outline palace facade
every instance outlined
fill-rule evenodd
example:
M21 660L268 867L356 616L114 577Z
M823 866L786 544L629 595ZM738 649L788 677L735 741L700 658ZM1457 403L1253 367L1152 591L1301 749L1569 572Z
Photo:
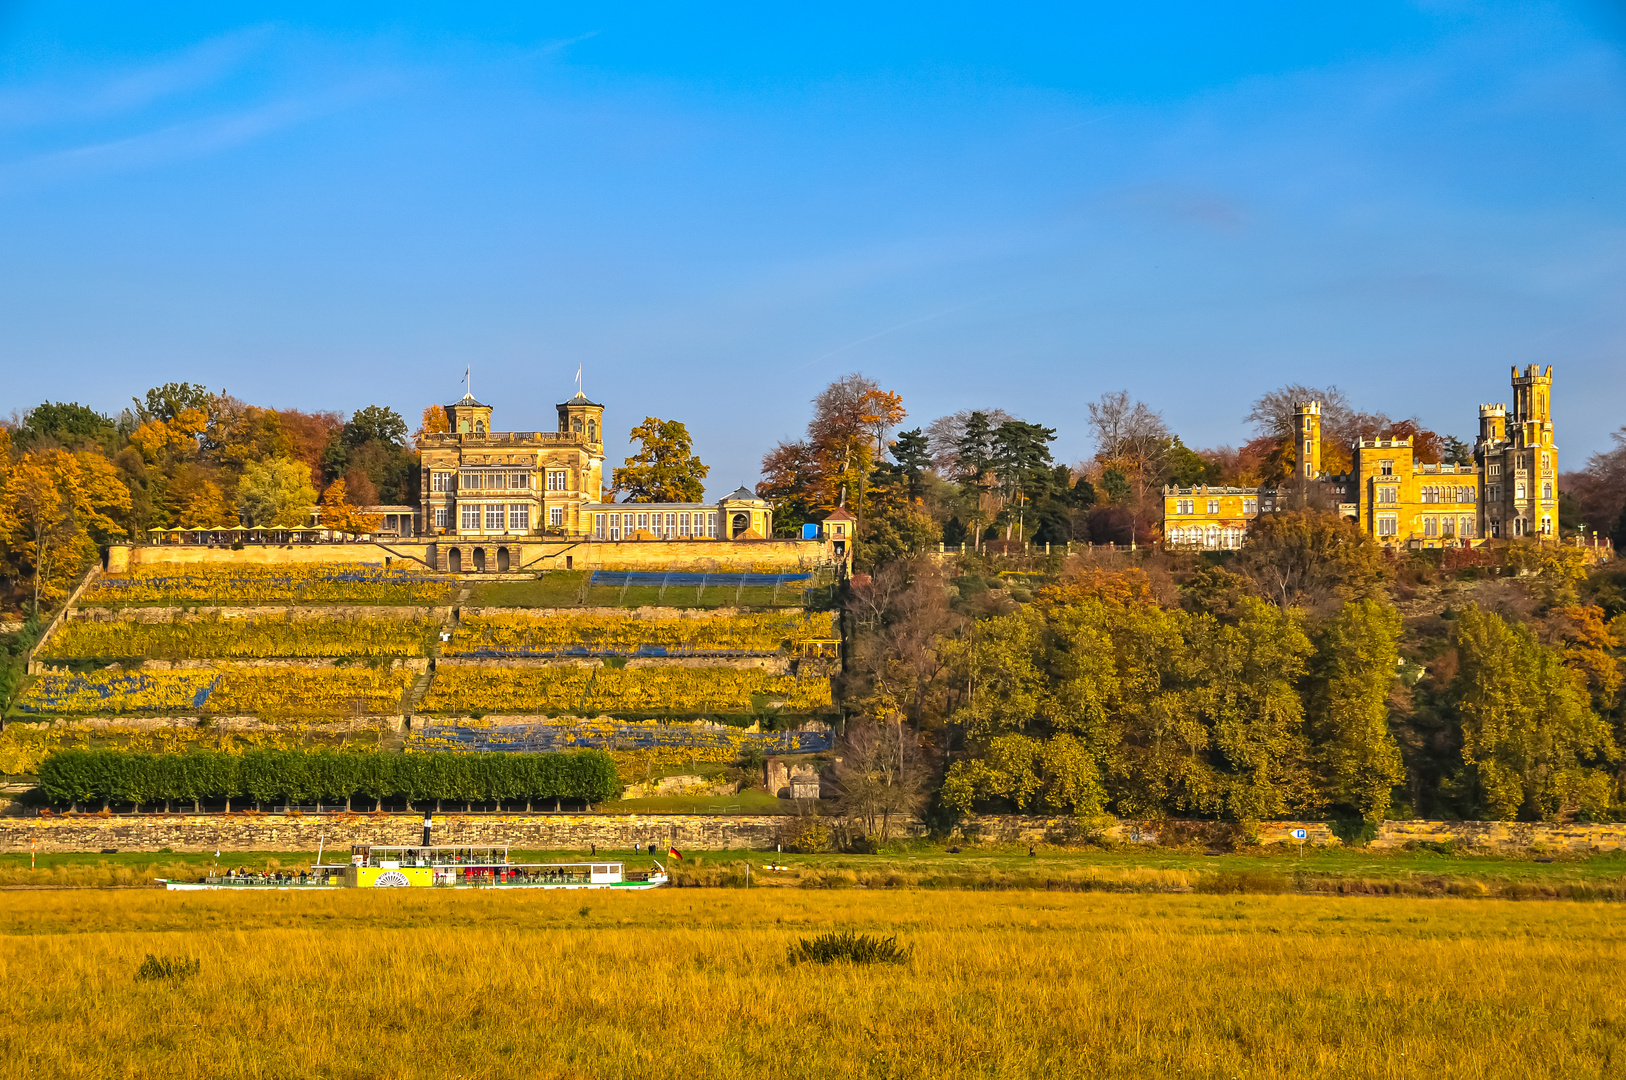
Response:
M1164 488L1165 539L1168 545L1218 551L1240 547L1248 525L1256 516L1291 504L1320 503L1354 519L1383 546L1434 547L1474 545L1490 538L1556 535L1558 459L1551 416L1552 368L1531 365L1523 371L1512 369L1513 408L1500 404L1479 406L1480 426L1472 465L1417 462L1412 438L1361 439L1351 448L1352 470L1336 477L1321 472L1321 403L1301 402L1295 409L1296 482L1286 488L1171 486Z
M590 539L601 541L644 540L761 540L772 536L772 509L744 486L715 503L612 503L604 497L603 407L580 394L557 406L557 432L497 432L491 429L493 408L468 395L445 407L451 431L424 436L420 441L422 480L418 529L420 536L489 540L531 538Z

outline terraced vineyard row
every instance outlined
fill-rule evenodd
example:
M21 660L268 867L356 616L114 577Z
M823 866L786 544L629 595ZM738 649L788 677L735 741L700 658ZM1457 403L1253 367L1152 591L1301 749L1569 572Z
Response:
M445 655L512 656L544 656L568 654L629 654L641 651L658 651L677 655L708 652L769 653L812 639L829 639L836 634L832 613L798 614L763 613L703 618L642 619L634 616L574 615L539 616L525 613L467 616L442 651Z
M280 603L385 605L442 603L448 601L455 579L420 568L413 569L349 563L212 567L138 567L128 572L104 575L88 585L81 596L81 604L97 606L184 606L202 604L237 606Z
M22 695L16 708L23 713L57 716L90 716L144 714L256 715L263 718L343 716L356 713L387 714L398 711L403 694L416 674L405 668L378 668L359 666L331 668L273 666L154 672L97 672L85 674L50 674L39 677Z
M159 623L74 621L65 624L47 641L38 658L46 661L87 658L118 660L139 657L170 660L183 659L360 658L425 657L439 624L426 619L368 619L292 621L281 616L251 619Z
M420 708L424 712L536 713L717 712L750 712L755 700L782 705L792 712L820 711L831 707L830 681L825 677L802 679L772 674L761 669L719 666L693 667L677 666L615 668L575 666L512 668L442 666Z

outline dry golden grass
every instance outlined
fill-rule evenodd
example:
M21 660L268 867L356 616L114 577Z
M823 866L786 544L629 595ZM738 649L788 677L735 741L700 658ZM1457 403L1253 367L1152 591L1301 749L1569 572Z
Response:
M734 1077L1306 1077L1616 1076L1626 1056L1626 1003L1619 992L1625 935L1618 905L1484 901L1080 894L669 890L651 893L355 893L284 895L11 892L0 896L0 1077ZM837 927L896 935L916 950L911 964L894 967L788 965L785 948L795 937ZM195 978L135 980L146 954L202 961Z

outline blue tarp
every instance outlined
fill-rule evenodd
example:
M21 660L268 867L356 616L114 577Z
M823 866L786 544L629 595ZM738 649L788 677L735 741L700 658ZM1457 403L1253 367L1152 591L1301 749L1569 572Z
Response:
M834 734L828 731L768 732L723 731L680 724L629 724L614 724L609 730L549 724L467 727L455 725L433 725L415 729L407 739L409 749L457 752L488 751L511 752L547 752L586 748L629 750L646 748L727 749L742 739L771 753L810 753L831 751L834 747Z
M638 572L594 571L589 584L613 586L673 586L706 587L771 586L812 580L812 573L778 574L741 573Z

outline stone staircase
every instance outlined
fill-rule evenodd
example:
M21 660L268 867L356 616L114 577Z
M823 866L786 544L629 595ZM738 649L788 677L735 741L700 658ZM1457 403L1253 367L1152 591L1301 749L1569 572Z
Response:
M437 662L441 654L442 634L454 632L460 624L462 606L471 595L472 585L463 585L460 590L447 618L442 621L429 651L429 664L402 696L401 712L408 722L432 684Z

